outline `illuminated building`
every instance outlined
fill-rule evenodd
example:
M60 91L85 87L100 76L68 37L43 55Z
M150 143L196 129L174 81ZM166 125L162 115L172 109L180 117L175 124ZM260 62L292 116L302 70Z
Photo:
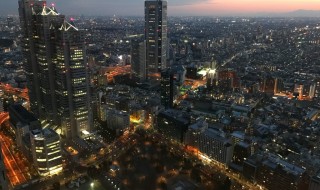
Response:
M170 69L167 69L161 72L161 90L160 88L161 103L166 109L171 108L173 107L174 95L174 75Z
M185 135L185 139L184 140L185 144L190 145L193 147L200 147L199 135L201 135L201 133L205 132L205 131L208 127L208 123L203 119L199 119L197 122L189 126L188 130Z
M310 85L309 96L310 98L314 98L316 93L316 84L315 83Z
M56 174L62 171L62 156L61 151L60 138L58 134L52 130L50 129L46 129L42 130L34 130L30 132L31 149L34 162L34 164L39 174L43 176Z
M57 30L56 39L56 94L58 113L60 119L61 117L62 132L67 138L84 137L86 132L91 132L92 118L89 106L90 102L89 86L88 75L86 65L86 56L85 51L84 36L83 32L76 28L71 20L70 22L64 21L60 26L59 30Z
M140 79L141 82L146 80L146 44L145 40L139 39L135 39L131 41L131 56L132 60L131 62L132 74Z
M45 1L35 1L19 0L19 6L20 20L23 33L22 44L24 59L24 64L27 80L27 85L31 106L31 110L36 116L50 124L57 125L62 127L62 135L70 140L76 137L85 137L85 134L91 131L92 121L89 106L90 101L88 76L86 65L86 58L84 40L84 35L79 29L75 27L72 21L68 22L65 20L65 16L58 13L54 5L47 6Z
M219 69L217 75L218 81L218 85L223 87L224 88L229 89L238 88L240 84L239 79L237 75L236 71L229 69Z
M213 159L221 163L225 164L229 164L231 161L233 153L233 148L231 140L225 137L224 133L214 128L208 127L208 124L198 121L198 123L191 125L186 133L186 135L185 144L196 148L202 153L209 157L211 159Z
M296 83L294 87L294 93L300 101L301 100L308 98L312 99L313 98L317 96L317 85L316 83L312 81L311 82L301 81L303 82Z
M146 0L145 3L145 28L146 50L147 77L150 74L159 72L167 67L166 61L167 57L167 1L163 0Z
M282 92L284 88L283 79L282 79L278 77L279 78L275 78L274 89L274 94Z
M59 22L63 21L64 17L63 15L59 15L54 7L49 7L46 5L46 1L35 1L19 0L19 6L20 22L22 30L22 47L24 59L24 69L26 74L28 93L30 101L30 107L32 112L41 119L46 119L50 121L57 121L57 109L55 100L54 77L54 46L55 40L53 28L57 26Z

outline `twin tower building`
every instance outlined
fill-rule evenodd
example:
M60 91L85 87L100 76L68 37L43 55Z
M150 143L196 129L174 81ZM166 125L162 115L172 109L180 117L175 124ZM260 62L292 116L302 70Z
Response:
M22 31L22 44L24 59L24 64L27 80L27 85L30 102L30 109L42 122L44 126L46 122L51 125L61 126L61 133L67 139L72 139L76 137L83 138L92 131L93 123L90 101L90 93L85 41L84 33L75 26L72 19L68 20L56 10L54 5L47 5L46 0L19 0L19 12ZM141 80L146 80L158 75L161 71L167 67L167 1L155 0L145 1L145 38L142 40L133 40L132 45L132 58L132 70Z
M86 51L84 33L75 26L72 19L67 21L65 16L58 13L54 5L47 5L45 0L19 0L19 12L22 31L22 45L27 84L30 102L30 110L41 120L42 124L61 126L62 134L68 139L72 139L76 137L83 137L91 131L92 123L92 118L90 108L89 79L87 69Z

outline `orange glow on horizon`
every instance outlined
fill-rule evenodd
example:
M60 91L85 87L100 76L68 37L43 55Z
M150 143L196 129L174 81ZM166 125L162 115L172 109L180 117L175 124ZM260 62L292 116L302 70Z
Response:
M318 0L271 0L267 1L247 0L208 0L201 3L187 5L181 6L173 6L170 8L172 12L175 11L193 13L198 14L196 13L209 14L222 14L253 13L257 13L261 12L263 13L284 12L288 12L297 10L301 9L308 10L320 10L320 1Z

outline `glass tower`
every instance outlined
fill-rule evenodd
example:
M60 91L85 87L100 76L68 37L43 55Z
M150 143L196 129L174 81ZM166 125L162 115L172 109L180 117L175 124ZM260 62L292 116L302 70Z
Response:
M146 60L147 68L146 66L147 74L150 78L154 73L158 73L167 67L166 61L167 55L167 1L157 0L146 0L145 3L145 27L146 49Z

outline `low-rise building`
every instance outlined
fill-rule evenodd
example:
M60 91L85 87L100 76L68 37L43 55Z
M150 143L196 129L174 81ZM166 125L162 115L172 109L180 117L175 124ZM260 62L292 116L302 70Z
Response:
M11 126L15 133L16 138L16 142L19 148L23 149L24 144L23 139L31 130L41 129L41 124L39 120L30 112L25 109L22 105L12 105L8 108L10 119L9 119Z
M130 116L128 112L116 110L114 109L110 109L106 111L106 117L107 127L111 129L118 131L116 132L122 131L130 127Z
M265 155L255 155L249 158L244 161L243 172L244 176L251 180L256 181L260 185L270 190L304 190L308 188L308 176L305 169L289 163L272 154Z
M191 146L198 149L200 152L206 155L211 159L213 159L221 163L225 164L229 164L231 161L233 153L233 148L232 141L229 139L225 137L224 133L214 128L209 128L207 123L199 120L196 124L190 126L186 134L185 143L186 145Z
M182 112L178 110L170 109L158 113L160 114L157 117L157 124L156 129L161 133L168 137L173 139L179 142L183 142L184 136L188 128L189 123L190 125L190 120L187 115L186 115Z
M59 135L54 131L51 129L45 129L43 130L38 129L30 131L31 148L34 164L40 175L43 176L53 175L58 173L62 171L62 157L60 139Z

